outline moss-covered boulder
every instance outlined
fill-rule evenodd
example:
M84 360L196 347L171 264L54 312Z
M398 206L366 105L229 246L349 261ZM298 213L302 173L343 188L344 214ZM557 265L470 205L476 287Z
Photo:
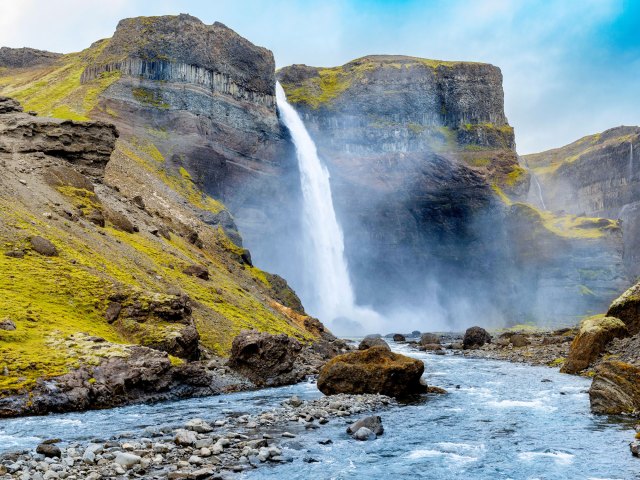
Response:
M640 332L640 283L637 283L622 294L622 295L612 302L607 313L607 316L619 318L626 326L630 335L634 335Z
M604 350L609 343L615 338L621 338L628 335L628 331L624 323L617 318L609 317L596 316L585 319L581 324L577 335L572 342L567 360L561 369L562 373L577 373L588 367Z
M353 394L376 393L398 397L427 391L427 385L421 382L421 377L424 370L424 365L422 361L392 352L380 346L374 346L367 349L340 355L327 362L321 369L317 384L320 391L327 395L343 393Z
M640 408L640 368L630 364L618 361L608 360L598 366L589 394L592 412L599 414L625 414L637 412Z

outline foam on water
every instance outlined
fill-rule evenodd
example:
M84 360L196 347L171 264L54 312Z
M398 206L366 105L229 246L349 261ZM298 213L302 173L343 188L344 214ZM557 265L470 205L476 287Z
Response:
M543 452L533 451L531 452L523 452L518 455L518 458L525 461L533 461L542 458L547 458L551 459L556 463L562 465L567 465L572 463L574 459L574 455L566 452L558 451L547 451Z

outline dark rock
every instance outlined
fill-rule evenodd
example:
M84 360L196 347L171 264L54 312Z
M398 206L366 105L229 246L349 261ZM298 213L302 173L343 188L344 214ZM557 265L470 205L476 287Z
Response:
M630 335L634 335L640 332L640 283L637 283L626 291L611 304L607 313L607 317L614 317L620 319L626 326Z
M112 224L114 228L129 233L134 233L138 230L136 228L126 215L120 212L110 209L104 209L104 215L106 220Z
M36 452L43 455L48 458L61 458L62 454L60 448L53 444L47 443L41 443L36 447Z
M434 344L439 345L440 343L440 336L432 333L423 333L420 338L420 344L423 345L432 345Z
M466 330L464 335L463 342L463 348L468 349L480 347L487 343L491 343L491 337L489 333L484 329L478 326L474 326Z
M20 48L0 47L0 67L13 68L25 68L39 66L50 65L60 58L63 54L29 48Z
M3 254L7 257L14 258L24 258L25 254L24 251L20 250L11 250L6 252Z
M15 113L20 113L24 110L18 101L12 98L0 96L0 114Z
M63 165L59 165L57 166L49 167L45 172L45 178L48 184L55 187L72 187L78 189L85 190L90 193L94 193L94 186L90 179L73 168Z
M205 280L209 280L209 272L206 268L199 265L191 265L184 268L183 271L184 274L196 277Z
M520 334L514 334L509 337L509 339L510 343L515 347L522 347L530 345L530 341L526 335Z
M629 445L631 453L634 457L639 457L640 455L640 441L636 440L637 441L631 441Z
M380 436L384 433L384 429L382 423L381 416L369 416L360 419L351 424L346 430L348 434L353 434L359 430L360 428L365 427L372 431L376 436Z
M560 371L564 373L577 373L588 367L601 353L605 351L606 346L615 338L621 338L628 335L628 331L625 325L621 320L611 317L591 317L583 321L580 326L579 332L571 344L568 356Z
M358 349L363 350L376 346L384 348L390 350L389 346L380 336L372 335L367 335L360 343Z
M360 441L364 441L375 440L376 438L376 434L366 427L362 427L355 431L352 435L352 439L353 438Z
M419 381L424 370L424 364L420 361L406 356L393 353L383 347L375 346L370 348L337 356L325 364L321 369L317 384L320 391L327 395L342 393L358 394L363 393L378 393L391 396L400 396L424 392L427 387Z
M640 411L640 367L614 360L606 360L596 367L595 374L589 393L591 411L595 413L612 415L619 414L628 414Z
M284 334L274 335L253 330L244 330L234 338L228 365L232 368L248 378L257 385L264 386L273 386L289 384L295 382L296 376L294 369L295 362L302 348L301 344L295 339Z
M118 317L122 309L122 303L111 301L107 307L105 314L105 318L108 323L113 323Z
M47 256L58 256L58 251L54 244L48 240L40 236L31 237L30 242L33 250L42 255Z
M143 210L145 209L145 205L144 201L142 197L138 195L137 195L132 198L132 202L139 208Z
M10 319L5 319L0 321L0 330L11 331L16 330L16 326L14 322Z
M405 342L406 340L405 336L401 334L394 334L393 337L392 336L394 342Z

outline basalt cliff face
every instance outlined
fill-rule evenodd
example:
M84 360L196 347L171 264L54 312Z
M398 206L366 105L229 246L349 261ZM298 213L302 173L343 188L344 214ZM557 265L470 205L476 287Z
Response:
M467 325L476 320L490 322L533 320L554 323L570 322L590 310L600 311L625 285L620 272L621 238L615 222L584 221L573 217L558 217L523 203L529 189L529 173L520 165L515 149L514 133L504 114L501 70L491 65L465 62L445 62L398 56L368 56L331 69L294 65L276 73L289 99L301 113L331 173L336 206L345 234L347 254L359 299L382 310L402 304L407 310L422 311L426 317L445 316L451 325ZM433 310L433 304L440 304L441 311Z
M538 177L547 207L555 211L565 211L573 214L603 217L622 220L624 243L624 259L630 275L635 278L640 272L638 250L640 242L640 180L637 173L640 166L640 127L615 127L600 134L584 137L569 145L559 148L523 157Z

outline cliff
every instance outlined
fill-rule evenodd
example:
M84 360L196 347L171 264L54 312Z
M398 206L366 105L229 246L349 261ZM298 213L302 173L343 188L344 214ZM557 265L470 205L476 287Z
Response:
M615 127L599 134L585 137L563 147L523 157L538 177L542 190L545 203L549 209L581 215L598 216L622 220L625 252L625 263L631 277L636 276L639 272L637 253L640 240L640 190L638 186L638 148L640 148L640 127Z
M27 68L37 66L45 66L53 63L62 56L62 54L29 48L18 48L0 47L0 68Z
M339 67L323 68L296 65L279 70L276 76L301 115L331 173L336 207L344 230L347 255L360 301L384 310L417 311L432 319L445 317L449 327L481 323L536 321L549 324L572 323L587 312L602 310L625 286L621 268L621 234L615 222L555 216L522 203L529 189L529 172L518 163L513 130L505 118L501 71L495 66L477 63L441 61L399 56L366 56Z

